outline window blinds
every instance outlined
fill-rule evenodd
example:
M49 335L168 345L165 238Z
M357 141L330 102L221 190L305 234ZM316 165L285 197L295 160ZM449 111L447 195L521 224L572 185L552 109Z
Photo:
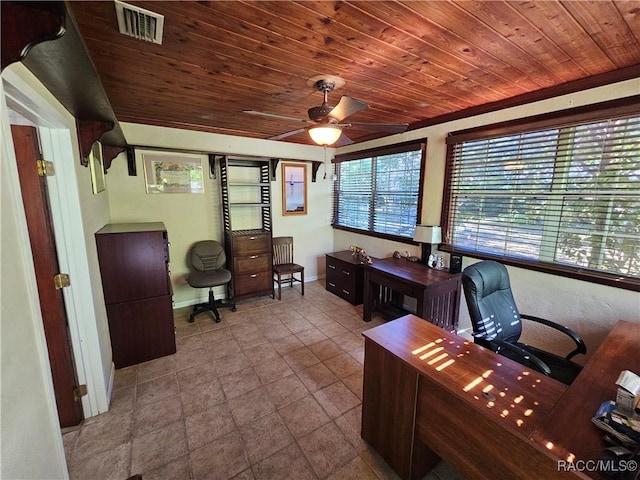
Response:
M422 144L413 143L394 146L376 150L336 157L336 169L337 179L334 185L334 227L359 230L386 236L411 239L419 216L419 207L423 173L423 151Z
M566 124L560 127L509 133L504 135L449 141L446 193L445 240L455 251L486 254L491 257L574 267L582 270L640 278L640 115L608 118L579 124Z

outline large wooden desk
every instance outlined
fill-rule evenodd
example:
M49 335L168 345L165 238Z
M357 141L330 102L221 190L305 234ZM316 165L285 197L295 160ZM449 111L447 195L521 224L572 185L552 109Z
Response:
M445 271L433 269L416 262L410 262L403 258L399 259L393 258L378 259L374 258L372 264L364 265L363 319L367 322L371 320L373 312L378 311L389 318L396 318L407 313L401 309L403 295L415 298L417 303L416 308L416 314L445 329L452 330L456 329L459 311L461 287L461 274L450 274Z
M615 398L615 380L620 370L640 371L640 324L620 322L587 364L579 377L569 387L431 324L413 315L409 315L364 332L365 346L362 435L403 479L422 478L441 457L468 479L532 479L601 478L597 472L565 471L559 468L559 460L596 460L605 446L602 433L589 421L601 402Z
M534 440L541 444L552 443L555 454L562 458L575 457L576 461L598 459L603 449L607 446L603 440L603 433L591 424L591 419L600 404L609 400L615 400L617 388L615 382L621 370L628 370L640 374L640 323L625 321L619 321L588 361L580 374L555 405L543 424L533 435ZM594 478L602 478L595 472L590 475Z

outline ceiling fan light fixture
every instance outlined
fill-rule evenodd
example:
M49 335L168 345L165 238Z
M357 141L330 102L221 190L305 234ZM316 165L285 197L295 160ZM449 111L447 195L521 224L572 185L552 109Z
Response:
M342 133L340 128L333 126L328 126L323 126L313 127L308 130L308 132L314 142L319 145L323 146L327 146L332 144L336 142Z

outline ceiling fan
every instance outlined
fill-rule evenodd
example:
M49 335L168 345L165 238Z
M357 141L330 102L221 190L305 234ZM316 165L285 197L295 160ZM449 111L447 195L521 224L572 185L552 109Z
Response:
M380 123L342 122L348 117L361 110L369 108L368 104L348 96L342 96L338 104L334 107L328 104L328 94L335 89L344 85L344 80L339 77L329 76L317 76L308 80L308 85L323 93L323 101L322 105L309 108L308 113L309 119L303 119L272 113L245 109L244 113L307 123L312 125L276 135L268 139L273 140L279 140L307 131L316 144L324 146L332 145L340 139L339 145L346 145L354 142L342 133L342 129L354 126L363 127L369 127L396 133L405 131L409 124Z

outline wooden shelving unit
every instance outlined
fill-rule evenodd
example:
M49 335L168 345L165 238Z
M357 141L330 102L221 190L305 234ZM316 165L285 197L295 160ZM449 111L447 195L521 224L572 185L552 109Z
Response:
M251 297L273 294L271 198L270 188L271 172L271 163L269 159L240 158L220 156L218 160L220 167L220 173L225 243L225 250L227 257L227 267L232 273L229 295L236 301Z

